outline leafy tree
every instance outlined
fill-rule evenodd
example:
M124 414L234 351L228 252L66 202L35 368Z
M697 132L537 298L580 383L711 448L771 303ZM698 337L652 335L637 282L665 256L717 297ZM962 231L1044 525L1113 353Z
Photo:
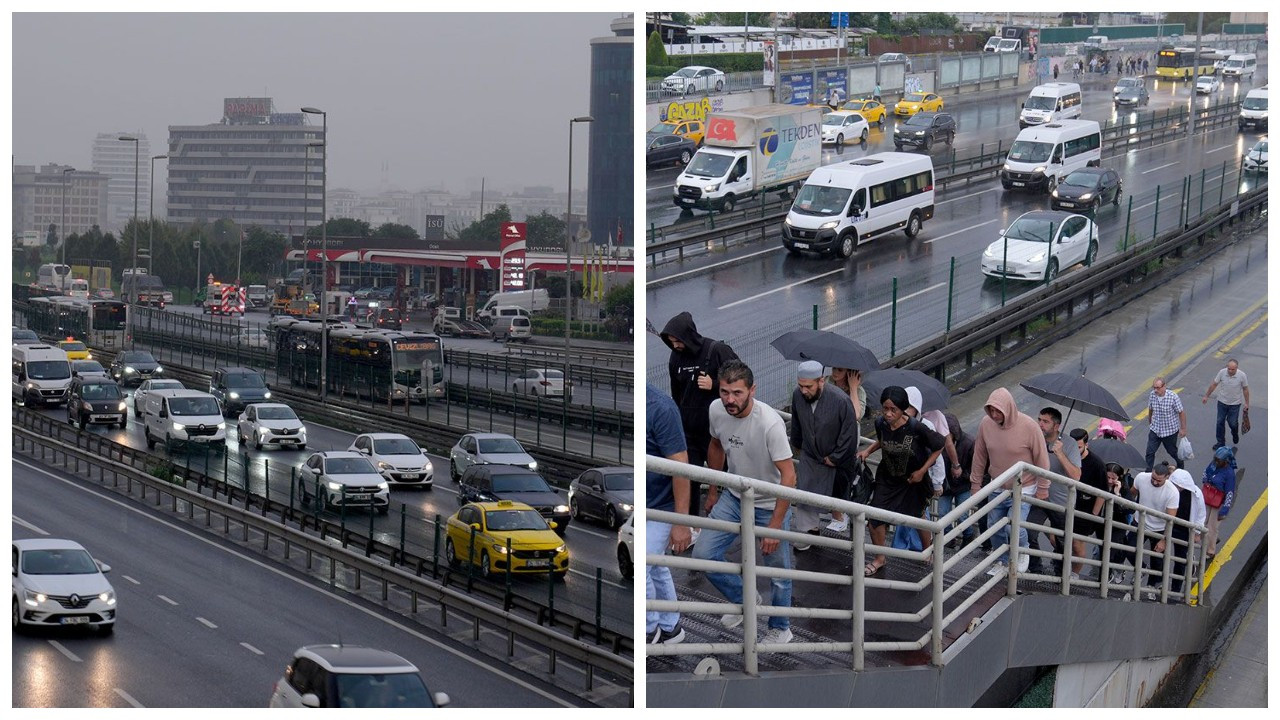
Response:
M368 222L349 218L330 218L324 226L328 236L357 237L371 237L371 228ZM310 238L318 238L322 236L322 226L318 225L308 229L306 236Z
M544 210L542 213L526 218L528 247L559 247L563 249L566 235L565 223L560 217L551 214Z
M773 13L769 12L742 13L738 12L708 12L695 15L695 24L740 27L744 25L759 26L772 26Z
M384 223L373 232L372 237L388 238L419 239L419 233L412 227L407 225L394 223Z
M457 239L476 245L492 244L496 249L500 235L501 225L513 221L507 204L500 204L493 210L477 221L466 227L459 230L456 234Z
M52 223L48 226L46 238L46 245L51 247L57 245L57 225Z
M667 62L667 54L661 38L656 30L649 35L646 45L646 63L650 65L665 65Z
M610 289L606 295L605 302L607 312L611 315L618 315L625 314L629 316L633 307L633 283L628 282L626 285L618 285Z

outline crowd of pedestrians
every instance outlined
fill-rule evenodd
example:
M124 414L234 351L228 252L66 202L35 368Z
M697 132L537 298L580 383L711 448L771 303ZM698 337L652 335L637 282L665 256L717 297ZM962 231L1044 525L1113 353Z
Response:
M1219 525L1230 511L1236 497L1236 446L1241 432L1248 432L1248 380L1234 358L1217 374L1201 400L1217 399L1216 445L1199 483L1184 467L1188 458L1179 441L1188 435L1185 407L1161 376L1154 379L1147 400L1148 428L1144 470L1107 462L1091 450L1089 431L1079 426L1064 433L1062 412L1047 405L1034 418L1020 410L1008 388L992 390L973 436L966 433L957 417L934 408L925 411L919 388L889 385L875 398L871 445L859 450L859 422L870 409L860 373L807 360L796 365L789 429L780 413L756 397L754 374L725 343L700 336L688 312L671 319L660 335L672 351L669 361L672 395L648 385L648 454L841 499L855 498L862 463L879 454L867 505L914 518L943 517L1020 461L1079 482L1068 524L1069 487L1027 470L1008 479L1004 489L1021 494L1017 571L1062 577L1066 561L1072 581L1086 579L1096 566L1087 563L1105 534L1110 506L1110 585L1127 586L1137 568L1144 565L1144 597L1154 599L1160 591L1166 552L1166 519L1157 513L1141 513L1141 519L1111 495L1206 528L1203 538L1176 524L1172 531L1172 574L1186 576L1188 553L1202 545L1210 559L1217 552ZM647 507L680 513L704 511L708 518L738 524L746 516L759 528L841 536L849 531L848 519L836 512L825 526L821 509L757 494L752 508L742 508L740 492L709 485L704 501L689 479L649 474ZM711 529L690 533L689 528L648 521L648 554L681 553L691 547L694 559L723 562L738 534ZM810 544L757 535L756 551L763 566L791 570L795 552L808 552ZM685 639L678 614L649 612L647 620L649 643L675 643ZM1016 503L1010 495L948 544L954 550L1012 514ZM728 603L740 606L754 588L744 588L741 574L707 571L706 578ZM675 599L675 587L666 567L649 566L648 598ZM770 615L764 643L787 643L793 638L788 616ZM900 546L888 523L868 518L868 536L875 547ZM773 577L768 605L779 609L791 606L792 580ZM881 575L889 563L886 553L868 548L866 566L853 569L869 577ZM1124 440L1128 430L1114 421L1100 422L1097 437ZM1012 545L1008 523L991 535L988 550ZM1143 523L1143 558L1123 546L1134 547L1134 523ZM1008 548L988 570L990 576L1008 573ZM725 628L740 627L744 615L736 610L719 618ZM1063 560L1046 563L1027 549L1046 547ZM916 547L928 548L935 539L921 532ZM1061 533L1071 524L1073 541L1063 548ZM1030 537L1028 523L1052 529ZM1181 593L1184 583L1173 576L1169 590ZM1154 461L1161 447L1170 460ZM1045 508L1031 498L1062 509Z

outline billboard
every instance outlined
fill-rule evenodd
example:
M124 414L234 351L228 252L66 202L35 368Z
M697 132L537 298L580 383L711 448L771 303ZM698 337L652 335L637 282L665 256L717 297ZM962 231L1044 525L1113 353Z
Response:
M224 98L224 117L230 119L252 117L265 117L271 115L273 106L272 98Z
M502 291L525 290L526 234L527 227L525 223L508 222L502 225L500 230L501 270L502 280L501 285Z

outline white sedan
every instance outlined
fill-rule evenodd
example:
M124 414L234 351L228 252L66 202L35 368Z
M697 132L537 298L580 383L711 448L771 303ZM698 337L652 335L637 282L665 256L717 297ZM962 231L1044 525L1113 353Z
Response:
M12 544L13 566L13 624L15 632L27 627L65 627L78 626L93 627L102 635L112 635L116 619L117 598L113 588L104 575L111 568L93 559L84 547L72 540L41 538L14 540Z
M524 394L545 397L563 397L567 400L572 400L572 382L566 383L563 371L556 369L530 369L524 371L513 381L512 392L516 394Z
M1061 211L1032 211L1022 215L1003 231L1000 239L990 244L983 253L981 269L988 277L1035 281L1052 280L1061 270L1079 263L1091 265L1098 252L1098 228L1091 220L1084 216Z
M239 444L245 444L251 441L257 449L261 450L268 445L301 449L306 449L307 437L305 425L290 407L282 403L254 403L247 406L238 418Z
M838 146L842 146L850 141L865 142L869 134L869 124L860 113L852 111L833 111L824 116L822 122L822 144L833 143Z
M1195 86L1195 92L1198 94L1210 94L1217 91L1221 88L1221 81L1215 76L1199 76L1196 81Z
M661 87L663 91L683 95L698 92L719 92L724 89L726 82L726 77L724 73L711 67L701 66L687 66L667 77L662 82Z
M1248 171L1268 171L1268 138L1262 138L1249 150L1244 159L1244 169Z
M348 449L366 456L373 462L378 471L388 483L397 485L422 487L429 490L433 488L433 465L426 452L407 436L395 433L366 433L357 436Z

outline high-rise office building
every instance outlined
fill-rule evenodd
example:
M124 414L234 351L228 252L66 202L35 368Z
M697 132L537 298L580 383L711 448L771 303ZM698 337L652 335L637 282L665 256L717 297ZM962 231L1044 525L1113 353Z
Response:
M189 226L201 221L211 223L224 217L244 226L254 226L291 236L322 222L323 161L325 148L308 144L325 140L321 126L311 125L303 113L274 113L272 98L226 98L220 123L194 126L170 126L166 221L177 226Z
M36 232L43 241L52 225L59 240L68 235L83 233L97 225L106 233L109 177L96 172L70 170L67 166L50 164L39 167L19 165L13 167L13 231L15 235Z
M122 131L115 133L99 133L93 142L91 163L93 171L108 177L107 219L102 229L118 235L133 217L135 194L135 144L131 141L120 141L121 135L137 137L137 211L140 218L149 217L148 194L150 179L152 150L147 137L143 133Z
M634 243L634 228L633 73L634 41L632 16L628 15L611 21L612 36L591 39L590 100L590 115L595 119L590 125L587 222L594 243L605 244L611 236L616 244L620 227L624 243Z

